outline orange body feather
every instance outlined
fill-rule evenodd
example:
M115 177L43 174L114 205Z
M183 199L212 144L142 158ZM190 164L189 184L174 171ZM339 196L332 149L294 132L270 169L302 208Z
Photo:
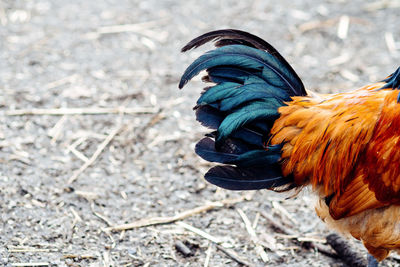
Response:
M400 248L400 232L398 228L398 219L391 221L381 216L392 217L394 212L399 214L400 206L390 207L400 203L400 169L398 165L400 158L400 104L396 103L399 92L395 90L375 90L382 87L382 82L347 93L326 95L319 98L303 97L294 97L292 102L278 109L281 115L272 128L270 141L272 145L284 142L282 154L282 167L284 175L293 174L295 182L299 186L311 184L319 193L322 198L330 197L329 207L322 201L317 209L319 214L324 220L332 222L337 228L350 233L355 237L362 240L372 255L381 260L387 256L389 250ZM354 231L362 225L355 218L362 220L362 224L366 224L365 230ZM382 208L379 212L370 214L372 209ZM394 244L392 236L395 232L398 238ZM386 222L379 226L376 221Z

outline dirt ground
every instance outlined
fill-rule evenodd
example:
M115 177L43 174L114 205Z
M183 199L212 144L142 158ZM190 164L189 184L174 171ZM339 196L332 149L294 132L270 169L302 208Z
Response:
M8 266L208 266L230 266L240 265L220 250L211 239L252 266L342 266L342 262L307 248L307 240L320 244L329 232L313 212L314 199L306 192L287 200L288 195L259 190L251 194L221 190L204 182L202 177L209 166L193 153L194 144L206 131L196 123L191 109L203 85L197 80L179 92L177 83L186 66L207 48L181 55L180 48L192 38L207 31L229 27L250 31L270 41L291 63L308 88L321 92L336 92L349 90L383 78L399 67L400 51L399 2L395 0L315 1L309 0L255 1L168 1L104 0L94 1L2 0L0 4L0 197L0 263ZM108 231L108 227L154 217L169 217L218 200L247 198L235 204L212 209L174 222L119 231ZM275 230L268 216L296 234L288 236ZM193 255L186 257L174 247L179 240L190 248ZM244 227L246 217L253 225L259 246ZM397 260L389 257L381 266L400 266ZM361 253L366 253L359 242L352 242L354 248ZM199 235L189 230L190 225L207 233ZM258 252L261 247L265 252L265 263Z

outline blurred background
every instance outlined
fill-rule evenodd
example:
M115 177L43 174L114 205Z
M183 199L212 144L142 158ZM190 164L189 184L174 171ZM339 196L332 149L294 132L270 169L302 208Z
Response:
M0 4L0 227L0 263L8 266L92 266L239 266L238 259L250 266L342 266L341 262L318 252L312 244L324 245L324 238L329 232L314 214L314 201L306 192L286 201L290 194L280 195L265 191L246 193L224 191L204 182L202 176L209 166L193 153L194 144L206 131L196 123L191 109L203 86L198 78L181 92L177 88L178 79L189 63L212 46L181 54L179 49L194 37L214 29L235 28L251 32L267 40L287 58L309 89L329 93L350 90L387 77L400 65L400 33L399 22L400 0L308 1L253 1L160 1L110 0L90 1L2 0ZM246 217L250 222L258 238L258 244L245 228ZM292 234L279 232L271 221L271 217ZM399 266L396 258L390 258L381 266ZM164 224L151 225L153 217L162 217ZM353 247L364 254L361 244L353 241ZM186 256L178 242L182 243L191 251ZM196 213L195 207L205 207L206 213ZM190 216L174 219L184 211ZM193 233L197 229L209 234ZM266 252L261 258L259 248ZM123 224L136 222L133 226ZM112 228L122 224L121 229Z

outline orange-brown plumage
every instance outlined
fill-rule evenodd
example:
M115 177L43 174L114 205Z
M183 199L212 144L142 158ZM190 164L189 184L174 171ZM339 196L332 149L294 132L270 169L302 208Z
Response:
M342 192L351 178L347 178L354 168L359 163L359 159L372 137L374 130L377 125L386 95L393 94L397 96L395 91L389 90L373 91L383 85L379 84L373 87L363 88L353 92L327 96L322 100L315 100L309 97L293 97L293 101L289 102L278 110L281 115L276 121L271 131L271 138L270 143L274 145L285 141L283 149L283 170L285 175L295 173L295 182L300 185L309 183L315 186L323 186L324 194L328 195L332 192ZM298 135L287 135L287 129L298 132ZM286 149L292 152L286 154Z
M180 88L201 70L206 69L208 73L205 80L213 82L217 85L206 89L197 103L197 118L203 125L216 130L197 144L196 153L206 160L223 164L209 170L205 177L211 183L232 190L272 189L283 190L311 186L320 198L316 210L321 219L333 227L362 241L370 253L378 260L385 259L391 250L400 250L400 146L400 68L385 80L350 92L334 94L318 94L306 91L299 77L278 52L270 45L258 37L236 30L222 30L208 33L193 40L183 50L187 50L212 40L217 39L216 45L221 47L200 57L187 69L180 82Z
M400 204L400 169L397 165L400 161L400 105L397 101L398 91L389 89L383 90L376 90L382 87L382 82L347 93L328 95L316 100L309 97L294 97L292 101L279 109L281 116L276 121L271 131L270 143L274 145L284 142L282 153L282 168L285 175L293 174L296 185L303 186L310 184L319 193L322 198L332 197L328 208L330 217L338 222L342 219L374 209ZM362 239L373 255L377 248L372 244L368 243L370 231L353 234L357 239ZM378 242L381 249L400 248L400 238L395 245L392 240L384 236L386 240L391 240L388 244L382 241ZM376 218L367 222L371 224L376 224ZM374 228L374 236L380 230ZM399 226L396 221L394 228ZM348 232L353 233L350 228Z

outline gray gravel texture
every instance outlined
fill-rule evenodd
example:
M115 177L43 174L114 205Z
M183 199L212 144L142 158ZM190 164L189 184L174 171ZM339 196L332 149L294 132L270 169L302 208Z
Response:
M191 109L203 85L198 78L182 91L177 90L177 83L186 66L207 49L205 47L182 55L179 49L192 38L207 31L224 28L237 28L257 34L271 43L287 58L309 89L329 93L346 91L384 78L398 68L400 55L399 1L310 1L260 1L166 1L106 0L92 1L2 0L0 4L0 182L0 260L4 266L20 263L48 263L53 266L203 266L209 246L209 266L239 266L236 262L220 251L206 239L173 223L110 233L101 230L110 225L128 223L144 218L172 215L214 201L238 197L245 193L221 190L204 182L202 176L210 165L197 157L193 152L194 144L206 131L196 123ZM300 237L322 239L330 232L316 216L313 209L314 198L306 191L291 199L285 199L291 195L258 190L251 198L230 208L223 208L191 216L183 221L220 239L243 259L255 266L342 266L341 262L304 247L300 242L276 232L259 212L264 212L287 224ZM4 111L17 109L98 108L119 108L151 107L162 111L148 114L48 115L7 116ZM237 210L242 209L252 223L259 216L255 231L270 260L267 265L261 260ZM69 179L92 155L110 133L120 128L118 133L99 155L97 159L70 184ZM186 258L176 250L174 245L177 240L187 242L195 254ZM338 37L338 26L344 19L350 17L347 36L343 39ZM381 266L400 266L394 258L389 258ZM352 242L355 249L364 254L360 242ZM288 211L291 217L285 216L279 206ZM127 24L135 26L110 27Z

